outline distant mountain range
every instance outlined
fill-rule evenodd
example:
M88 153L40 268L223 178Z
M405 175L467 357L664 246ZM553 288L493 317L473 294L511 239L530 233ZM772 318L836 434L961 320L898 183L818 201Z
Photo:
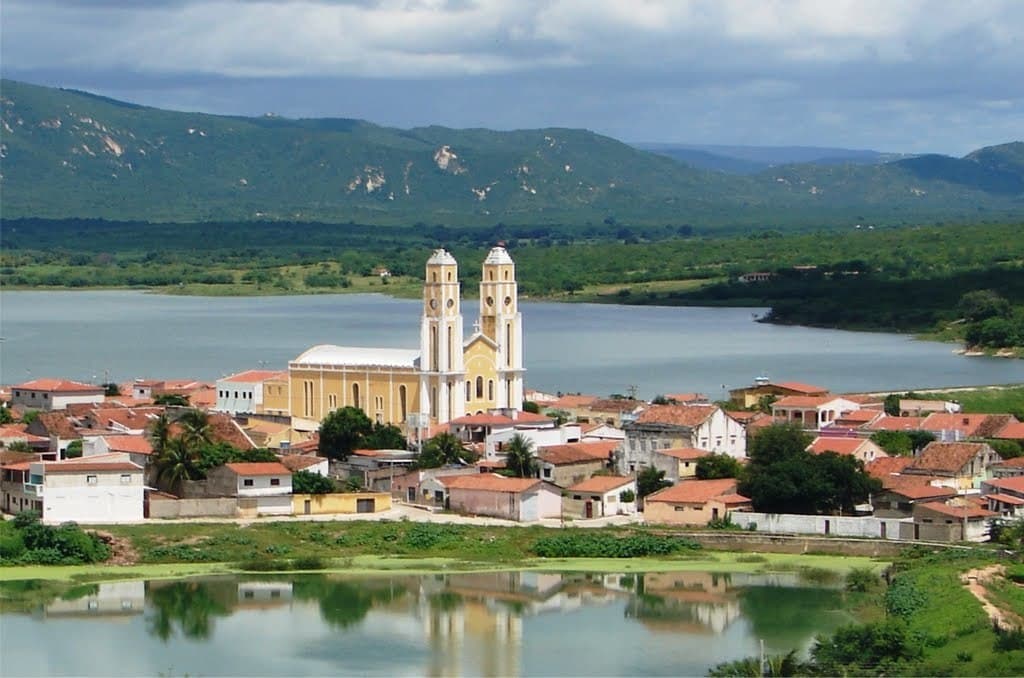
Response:
M139 219L155 221L300 220L370 224L444 224L448 226L507 224L690 224L698 228L763 226L789 227L1012 217L1024 215L1024 142L984 148L962 158L928 155L893 160L875 152L834 149L711 147L664 147L652 153L585 130L555 128L506 132L436 127L401 130L349 119L250 118L158 110L89 94L4 80L0 84L0 158L3 217Z

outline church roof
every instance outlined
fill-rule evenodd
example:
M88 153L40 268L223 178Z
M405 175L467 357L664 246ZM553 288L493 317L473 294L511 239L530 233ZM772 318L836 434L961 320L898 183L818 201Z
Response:
M311 365L346 366L378 366L412 368L416 367L420 356L419 351L415 350L387 348L347 347L323 344L312 347L293 360L291 364L296 366Z
M457 263L454 257L449 252L442 248L434 251L427 261L428 265L433 264L456 265Z
M491 249L485 259L484 264L513 264L513 261L505 248L500 246L496 246Z

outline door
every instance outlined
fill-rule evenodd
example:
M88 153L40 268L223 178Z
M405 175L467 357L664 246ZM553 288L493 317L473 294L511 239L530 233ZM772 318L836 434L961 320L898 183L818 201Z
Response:
M593 518L593 501L585 501L585 517L589 519L589 518Z
M356 506L356 513L375 513L375 498L367 498L365 499L357 499Z
M719 509L717 508L712 508L712 520L717 521L719 518Z
M308 515L311 514L311 499L305 499L304 502L304 514Z
M825 520L824 527L824 533L826 536L830 534L830 520Z
M407 493L409 503L414 503L416 499L416 487L409 487Z
M880 537L883 539L887 538L887 526L885 522L881 522L880 525Z

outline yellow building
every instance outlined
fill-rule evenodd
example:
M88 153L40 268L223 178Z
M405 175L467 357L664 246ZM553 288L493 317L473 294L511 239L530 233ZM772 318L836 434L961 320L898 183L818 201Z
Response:
M419 350L321 345L312 347L289 363L289 406L295 428L313 430L328 413L345 406L359 407L375 422L396 424L404 429L446 422L470 413L499 409L522 409L523 394L522 323L518 305L518 290L514 262L503 247L494 247L484 260L480 286L480 315L469 338L464 335L458 265L453 256L443 249L435 250L426 263Z

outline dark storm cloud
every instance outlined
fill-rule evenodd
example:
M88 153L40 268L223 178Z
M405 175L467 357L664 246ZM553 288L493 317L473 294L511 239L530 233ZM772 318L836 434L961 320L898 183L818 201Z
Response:
M555 125L586 127L628 140L849 145L887 150L965 152L976 146L1019 138L1024 127L1024 5L1016 2L844 1L745 2L738 0L647 2L629 0L480 2L416 0L332 2L158 0L154 2L7 0L3 6L3 75L48 84L77 87L153 105L228 113L363 117L383 124L512 127Z

